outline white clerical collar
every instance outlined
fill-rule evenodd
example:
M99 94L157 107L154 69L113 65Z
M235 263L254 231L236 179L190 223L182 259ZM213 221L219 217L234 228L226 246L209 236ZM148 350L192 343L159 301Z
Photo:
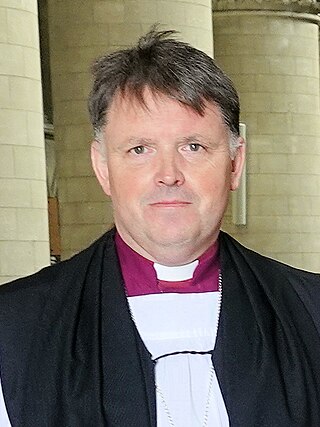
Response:
M158 280L169 281L180 281L187 280L192 278L195 270L199 263L199 260L196 260L188 264L180 266L166 266L156 263L153 264Z

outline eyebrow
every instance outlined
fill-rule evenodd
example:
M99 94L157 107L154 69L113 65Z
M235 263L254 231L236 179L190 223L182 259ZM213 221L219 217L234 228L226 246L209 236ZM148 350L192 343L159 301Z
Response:
M133 145L139 145L148 144L152 143L152 140L150 138L138 137L130 137L127 141L128 144Z

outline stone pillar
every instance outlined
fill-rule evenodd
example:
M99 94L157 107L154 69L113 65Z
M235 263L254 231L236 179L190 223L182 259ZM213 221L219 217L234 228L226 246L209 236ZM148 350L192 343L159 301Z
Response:
M37 0L24 1L0 0L0 190L0 283L34 272L43 266L49 264L49 254L47 208L42 102L37 9Z
M247 207L248 211L247 226L241 227L233 225L229 215L223 227L246 245L272 257L304 269L320 271L320 122L319 99L319 55L318 26L320 20L316 13L320 5L312 1L297 2L293 1L272 1L260 2L252 0L241 1L215 0L214 4L213 21L216 59L233 80L240 94L242 110L241 119L247 126L248 154L248 164Z
M81 249L112 225L112 211L110 202L106 202L106 197L100 189L93 174L89 160L89 145L92 135L87 112L86 101L90 84L89 64L99 55L118 48L124 48L136 41L138 37L147 31L153 23L159 22L162 28L173 28L179 30L183 39L212 55L213 48L212 27L212 12L210 0L194 0L190 2L178 0L133 0L113 1L89 0L48 0L50 44L55 137L58 154L58 171L59 179L58 188L62 249L62 254L64 258Z

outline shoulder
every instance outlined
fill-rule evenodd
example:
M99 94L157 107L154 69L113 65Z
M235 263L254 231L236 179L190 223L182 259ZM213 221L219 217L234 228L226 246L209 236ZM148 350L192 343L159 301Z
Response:
M24 315L27 318L34 316L41 308L47 299L49 299L54 294L56 300L60 294L62 299L65 293L85 276L88 268L99 256L99 252L103 252L108 245L110 251L114 250L113 240L114 234L114 229L105 234L87 248L66 261L44 268L38 272L26 277L24 277L0 286L0 318L2 322L11 317L19 315L20 320Z
M242 245L226 233L222 232L220 236L220 243L222 258L231 258L232 262L227 261L227 264L241 271L249 270L264 286L273 289L281 287L283 298L289 293L294 292L298 297L310 315L320 334L320 274L306 271L290 266L262 255Z

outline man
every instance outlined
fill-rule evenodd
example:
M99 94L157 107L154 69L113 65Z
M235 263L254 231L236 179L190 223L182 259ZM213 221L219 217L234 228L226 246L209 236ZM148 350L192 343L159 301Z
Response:
M186 44L170 38L173 32L158 32L151 30L135 47L102 57L93 65L94 83L88 104L95 135L91 150L93 167L104 192L112 198L115 227L86 250L67 261L2 287L0 295L0 366L4 399L3 420L8 416L13 427L67 427L98 426L121 427L170 426L315 427L320 425L320 353L319 276L294 269L250 251L219 230L228 199L229 191L237 189L244 160L244 142L239 135L239 106L237 94L230 80L208 56Z

